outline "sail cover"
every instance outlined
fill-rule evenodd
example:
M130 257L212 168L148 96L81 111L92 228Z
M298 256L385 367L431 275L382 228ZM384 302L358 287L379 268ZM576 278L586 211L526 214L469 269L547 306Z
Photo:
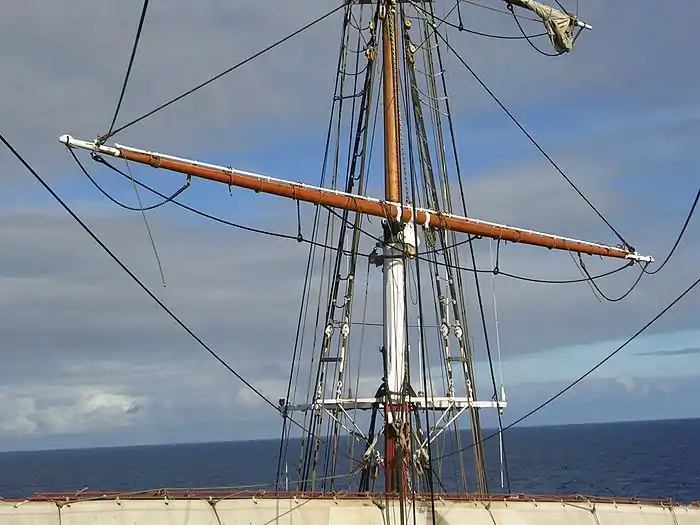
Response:
M569 52L573 46L574 37L573 28L577 20L567 13L533 0L518 0L512 2L530 10L542 18L551 42L556 51L560 53Z

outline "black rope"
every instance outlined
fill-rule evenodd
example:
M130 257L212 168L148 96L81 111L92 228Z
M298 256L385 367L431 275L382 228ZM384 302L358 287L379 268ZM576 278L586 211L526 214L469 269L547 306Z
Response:
M180 202L172 197L168 202L197 215L221 224L245 231L273 237L298 241L297 235L288 234L266 230L233 222L207 213L203 211ZM93 160L102 164L128 180L132 180L130 176L118 168L114 166L101 156L97 155L92 155ZM154 194L168 200L168 197L162 193L148 185L134 178L133 181L139 186ZM317 247L336 250L336 247L323 244L319 242L303 238L303 242Z
M304 26L290 34L243 60L176 97L166 102L137 118L108 133L99 139L102 142L136 123L140 122L208 85L275 48L329 17L336 12L343 8L345 4L342 4L325 14L308 23Z
M642 278L645 274L644 269L648 266L648 262L644 264L638 276L630 288L620 296L613 298L606 295L594 281L590 279L590 275L580 254L578 254L579 264L582 270L587 277L591 285L598 294L604 299L609 302L618 302L623 300L630 295L640 282Z
M588 205L630 251L634 251L634 248L630 245L597 208L581 191L575 184L523 126L513 114L500 100L494 93L450 44L444 36L436 29L435 33L482 87L506 114L525 135L534 146Z
M493 39L506 40L525 40L542 37L547 35L546 32L530 35L523 32L521 35L503 35L487 33L467 28L463 25L459 8L457 8L459 23L455 24L450 22L445 18L438 17L428 11L425 10L417 4L412 2L412 4L415 9L445 25L466 33ZM459 0L457 4L459 6Z
M686 218L678 236L671 249L661 265L656 268L652 271L647 271L645 266L642 270L649 275L653 275L660 272L671 259L680 243L693 216L700 198L700 190L699 188Z
M458 0L459 3L463 3L467 4L497 13L503 15L510 16L509 12L504 10L481 4L475 1L471 0ZM541 18L536 18L533 16L519 15L515 15L522 19L537 23L541 23L542 22Z
M109 200L121 208L130 211L150 211L158 208L172 201L182 193L190 186L191 180L189 175L184 184L174 193L168 197L164 197L164 200L158 203L145 207L135 207L122 203L111 195L99 185L81 162L71 147L66 148L82 172L99 192ZM102 159L99 155L93 153L92 156L94 160Z
M553 53L547 52L542 50L534 44L529 36L527 36L515 12L512 4L508 4L508 9L512 14L515 21L522 35L528 43L535 51L544 56L549 57L556 57L560 56L565 53L562 51L558 51Z
M482 270L466 268L459 268L468 271L474 271L478 273L493 273L525 282L544 284L573 284L594 281L616 274L634 265L634 261L629 261L628 263L615 269L593 276L582 278L571 279L549 280L532 278L508 273L498 269L497 272L492 270Z
M112 135L112 131L116 122L123 101L138 47L148 8L149 0L144 0L141 14L128 65L123 82L120 95L116 107L108 132L104 137L98 140L103 142L108 137Z
M610 276L620 272L634 265L634 261L631 260L622 266L595 276L582 278L570 279L541 279L522 276L504 271L497 267L491 270L450 264L437 260L431 259L417 255L416 259L424 260L428 262L432 262L440 266L453 268L457 270L476 273L492 273L510 278L527 282L543 284L573 284L587 282L591 279L596 280ZM382 242L380 238L361 228L359 229L364 235L377 242ZM446 250L451 247L459 245L461 243L456 243L442 248L431 250L431 252L438 252ZM324 206L330 213L343 220L342 216L332 208ZM471 239L462 243L470 242L475 239Z

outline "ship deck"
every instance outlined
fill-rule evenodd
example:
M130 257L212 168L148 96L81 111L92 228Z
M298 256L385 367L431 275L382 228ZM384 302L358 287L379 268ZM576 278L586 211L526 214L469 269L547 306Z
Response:
M549 495L487 495L465 494L444 495L416 494L407 499L370 493L301 493L258 490L158 490L126 493L120 492L44 493L22 500L0 500L0 523L43 525L83 525L100 523L121 524L138 524L247 525L283 524L336 525L387 525L403 523L426 525L430 523L484 525L636 525L700 525L700 507L699 503L683 504L669 500Z

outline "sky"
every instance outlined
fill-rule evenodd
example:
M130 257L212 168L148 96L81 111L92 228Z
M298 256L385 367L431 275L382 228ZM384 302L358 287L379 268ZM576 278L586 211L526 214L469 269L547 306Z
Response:
M245 439L279 436L279 415L255 400L246 388L191 339L98 247L5 150L0 155L3 190L0 194L0 450ZM92 187L56 139L65 132L88 140L106 131L117 100L141 7L137 0L94 8L92 1L76 0L67 5L4 1L0 30L2 133L103 240L183 321L250 382L273 400L283 396L290 365L308 247L295 241L266 237L212 223L169 205L147 214L167 284L164 288L142 217L112 205ZM595 28L581 36L571 54L553 59L538 54L522 40L494 40L446 28L451 43L585 193L637 249L662 261L673 243L697 189L697 138L700 133L700 75L693 66L693 37L700 4L679 0L672 11L648 0L629 3L580 0L580 15ZM117 135L116 142L310 183L319 181L342 20L339 14L201 91ZM504 422L516 420L590 368L647 322L697 278L698 226L692 222L682 244L663 271L642 281L626 300L616 303L600 302L587 285L532 284L499 276L495 279L503 376L509 404ZM617 240L453 57L445 61L471 215L481 218L612 244ZM149 13L119 122L136 117L246 57L331 9L329 2L275 3L274 10L253 0L154 3ZM700 394L698 294L693 293L588 379L522 424L552 424L700 416L695 400ZM197 180L181 200L226 220L296 235L295 205ZM502 249L501 270L542 279L581 277L569 256L510 244ZM499 34L518 35L513 19L464 2L461 8L465 27ZM114 196L135 206L132 187L81 155L90 170ZM182 184L181 176L134 167L134 175L167 194ZM608 296L621 295L637 277L632 270L599 282ZM481 277L489 312L493 311L493 278ZM615 262L590 259L592 274L615 268ZM478 245L479 267L489 267L487 240ZM369 347L380 345L381 332L369 330ZM302 206L303 225L307 228L314 209ZM382 319L376 300L370 309L374 322ZM500 0L482 0L484 5L501 8ZM526 21L524 27L538 33L542 27ZM438 3L438 12L452 8L449 1ZM478 370L486 373L482 349Z

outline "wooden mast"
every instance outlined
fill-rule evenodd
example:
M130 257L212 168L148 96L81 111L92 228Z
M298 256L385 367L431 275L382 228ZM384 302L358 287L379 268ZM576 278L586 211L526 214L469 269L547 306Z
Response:
M394 252L395 235L401 230L401 224L390 216L384 231L384 324L384 344L383 348L386 393L384 434L385 440L385 493L402 493L404 472L402 456L411 452L398 450L399 437L396 431L407 418L401 417L401 404L396 402L401 396L403 385L403 370L392 369L392 363L403 364L404 360L400 354L405 353L405 311L403 295L405 268L402 250ZM396 0L385 0L382 9L382 52L383 66L382 70L384 117L383 121L384 139L385 199L390 202L401 203L400 137L398 91L398 52L397 9Z
M397 14L395 0L385 0L383 8L384 16L382 28L383 66L384 139L385 189L385 200L392 202L401 202L401 175L399 157L399 106L397 98L398 92L398 80L397 76L398 64Z

